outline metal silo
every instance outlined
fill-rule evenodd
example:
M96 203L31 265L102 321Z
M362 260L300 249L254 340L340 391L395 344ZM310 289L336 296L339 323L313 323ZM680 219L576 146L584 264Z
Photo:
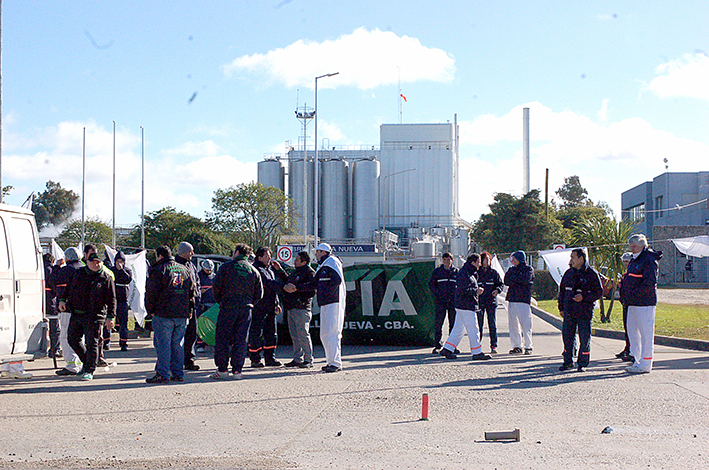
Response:
M303 208L303 199L304 189L303 185L304 173L304 163L302 158L300 159L291 159L289 162L289 188L288 195L296 205L295 215L298 226L298 232L302 232L304 223ZM307 233L313 234L313 190L314 186L313 171L313 163L312 161L307 164L307 181L306 185L307 197L307 205L305 212L307 219Z
M348 214L348 164L346 161L337 159L326 160L321 162L321 213L320 223L321 227L320 234L323 239L341 239L348 238L347 230Z
M257 163L257 181L267 187L275 187L285 192L285 170L279 160L269 159Z
M353 238L360 239L371 239L374 231L379 228L379 189L380 163L376 160L373 159L369 160L358 160L353 163L353 192L352 196L353 204Z

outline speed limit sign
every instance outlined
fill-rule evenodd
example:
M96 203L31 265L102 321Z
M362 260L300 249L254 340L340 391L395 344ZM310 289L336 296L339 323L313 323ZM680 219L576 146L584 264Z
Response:
M277 250L277 260L283 262L287 263L290 262L293 256L293 251L292 247L288 246L280 246Z

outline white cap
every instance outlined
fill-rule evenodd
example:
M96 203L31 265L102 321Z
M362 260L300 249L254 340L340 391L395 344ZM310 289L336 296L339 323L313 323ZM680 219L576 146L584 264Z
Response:
M314 249L330 253L332 252L332 248L329 244L325 243L321 243Z

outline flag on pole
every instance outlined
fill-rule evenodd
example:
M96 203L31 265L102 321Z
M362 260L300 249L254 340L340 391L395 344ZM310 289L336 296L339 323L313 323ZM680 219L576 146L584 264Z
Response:
M64 252L64 250L59 246L55 240L56 239L52 239L51 242L51 253L57 261L64 258L65 257Z
M408 102L406 97L402 94L400 94L400 97L403 98L405 102Z
M147 314L144 304L145 289L147 277L146 251L142 251L136 254L126 255L126 266L130 267L132 271L132 279L129 287L128 302L130 308L136 321L143 327ZM104 245L107 254L113 265L117 251L107 245Z

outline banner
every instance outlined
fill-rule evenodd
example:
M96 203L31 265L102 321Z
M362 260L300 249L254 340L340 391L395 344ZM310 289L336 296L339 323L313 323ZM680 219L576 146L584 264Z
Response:
M64 258L64 250L56 243L55 239L51 239L51 253L54 257L56 261L57 261Z
M147 314L144 304L145 288L147 277L147 270L146 251L142 251L136 254L126 255L126 266L130 267L132 271L132 278L129 289L128 300L129 307L138 323L143 327ZM104 245L107 255L113 264L117 251L107 245Z
M569 267L571 251L577 248L569 248L561 250L557 249L553 250L540 251L539 253L542 257L547 265L550 273L557 285L560 285L563 275ZM587 249L583 246L582 248L586 254L586 259L588 259Z
M677 239L672 239L672 241L678 250L685 255L700 258L705 257L709 257L709 236L696 236L698 237L693 237Z

